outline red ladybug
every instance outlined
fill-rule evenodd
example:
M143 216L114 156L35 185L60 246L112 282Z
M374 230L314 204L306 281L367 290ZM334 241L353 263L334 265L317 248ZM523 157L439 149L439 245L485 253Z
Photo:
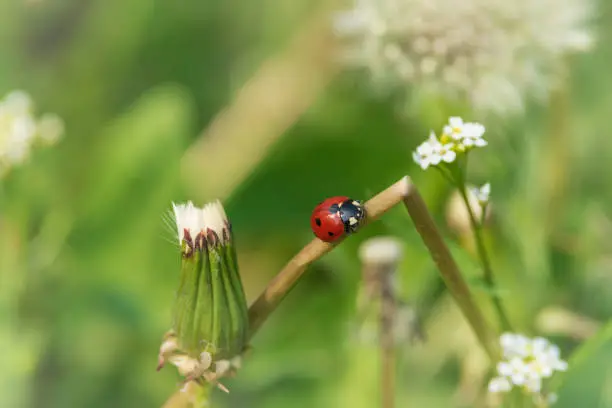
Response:
M327 199L315 207L311 216L311 227L315 235L320 239L327 242L334 242L343 236L348 235L357 231L365 218L365 208L361 202L345 196L335 196Z

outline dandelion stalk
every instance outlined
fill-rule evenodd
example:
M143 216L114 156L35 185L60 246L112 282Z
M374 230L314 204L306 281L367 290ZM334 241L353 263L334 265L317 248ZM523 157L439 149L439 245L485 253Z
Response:
M363 267L363 287L368 306L373 304L378 305L379 337L381 368L381 408L393 408L395 404L395 374L396 370L395 363L395 350L397 333L396 326L400 300L397 295L394 284L398 266L403 255L401 244L394 237L376 237L368 240L361 245L359 254Z
M381 287L380 330L381 364L382 408L393 408L395 404L394 402L395 392L395 348L393 332L394 334L394 313L396 306L391 286L388 281L388 279L384 279L384 282L381 281Z
M483 270L483 277L490 291L493 304L501 326L504 331L511 331L512 327L505 311L499 295L496 290L496 284L492 269L491 264L484 242L482 234L482 223L479 223L470 204L465 184L462 180L459 190L467 209L475 240L478 254ZM485 217L486 208L483 208L482 217Z

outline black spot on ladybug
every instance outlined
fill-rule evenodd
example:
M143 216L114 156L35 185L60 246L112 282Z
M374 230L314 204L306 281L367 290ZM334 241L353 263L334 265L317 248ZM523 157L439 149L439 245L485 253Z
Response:
M316 218L315 221L316 225L320 227L321 226L321 222L320 218Z
M328 232L328 234L330 237L334 235L332 232Z
M329 207L329 211L330 213L334 213L338 212L340 208L338 204L334 204Z

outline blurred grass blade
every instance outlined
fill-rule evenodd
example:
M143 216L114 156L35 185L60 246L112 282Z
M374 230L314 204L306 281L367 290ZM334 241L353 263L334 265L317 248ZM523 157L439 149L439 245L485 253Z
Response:
M552 391L556 391L562 387L568 375L594 356L606 343L612 343L612 320L610 320L592 337L580 345L572 354L568 360L569 368L567 372L561 373L552 379L551 382L550 387Z

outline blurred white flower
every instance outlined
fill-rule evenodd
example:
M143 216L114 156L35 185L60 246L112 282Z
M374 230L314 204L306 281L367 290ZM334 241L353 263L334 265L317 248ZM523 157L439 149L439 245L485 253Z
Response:
M459 190L455 190L450 197L447 204L445 213L447 223L452 230L459 235L468 236L472 231L471 221L467 206ZM493 204L487 201L486 208L480 199L485 198L481 191L486 185L480 188L467 184L466 189L469 205L475 218L479 222L483 220L483 224L489 221L493 210ZM484 221L483 218L483 209L484 211Z
M525 336L520 334L510 333L503 333L500 337L500 345L501 345L504 358L511 359L516 357L523 358L527 357L529 354L529 346L530 340Z
M471 192L478 201L482 207L488 204L490 195L490 183L487 183L480 187L481 188L475 187L469 187L470 192Z
M593 1L573 0L518 0L511 2L500 0L354 0L354 9L339 14L335 22L336 34L347 42L342 57L346 65L367 68L376 83L393 86L414 86L427 93L448 98L467 100L476 110L503 113L520 110L524 107L524 100L531 95L543 101L562 73L565 56L570 53L586 51L592 46L593 38L588 26L594 7Z
M461 141L464 129L464 123L462 118L458 117L450 117L448 124L444 126L443 130L443 134L448 136L454 140Z
M430 138L417 147L416 152L413 152L413 160L424 170L431 166L438 166L441 162L452 163L456 158L456 152L452 149L456 146L452 143L441 143L438 139L432 130L429 137Z
M483 137L485 131L485 127L481 124L477 123L466 123L464 127L461 139L461 143L467 148L478 147L483 147L487 145L486 141Z
M61 137L65 131L64 124L63 120L59 116L55 114L51 114L47 113L47 114L42 115L38 123L38 134L40 139L44 142L48 144L53 144L57 142Z
M469 150L473 148L486 146L487 142L483 137L485 132L485 128L483 124L472 122L464 122L462 118L458 117L451 117L448 124L443 127L441 139L444 143L454 142L456 146L455 150L461 152Z
M436 157L439 157L440 161L448 163L452 163L456 158L457 154L453 149L456 145L452 143L441 144L443 143L438 143L434 145Z
M437 146L439 143L434 133L431 131L430 138L417 147L416 152L413 152L413 158L416 163L425 171L430 165L436 165L440 163L441 159L437 151Z
M533 402L539 407L548 407L553 404L557 402L558 397L556 393L550 393L546 395L539 394L535 394L533 397Z
M495 393L502 392L506 392L511 390L512 386L511 384L506 377L495 377L490 381L488 386L489 392Z
M511 384L516 385L523 385L525 382L529 371L528 366L521 358L516 357L508 361L503 361L497 364L497 368L498 374L510 380Z
M539 401L544 401L548 404L553 403L554 393L547 396L542 395L543 381L549 378L557 371L565 371L568 367L567 362L561 360L559 348L542 337L528 338L524 335L513 333L505 333L500 336L500 342L504 359L497 364L497 376L492 379L489 384L489 391L493 393L500 393L509 391L514 387L519 387L528 393L533 394L535 399Z
M0 100L0 176L12 167L23 163L27 160L34 145L40 141L48 145L56 142L64 134L64 126L61 118L53 114L44 114L38 122L34 116L33 102L27 93L18 90L10 93Z

